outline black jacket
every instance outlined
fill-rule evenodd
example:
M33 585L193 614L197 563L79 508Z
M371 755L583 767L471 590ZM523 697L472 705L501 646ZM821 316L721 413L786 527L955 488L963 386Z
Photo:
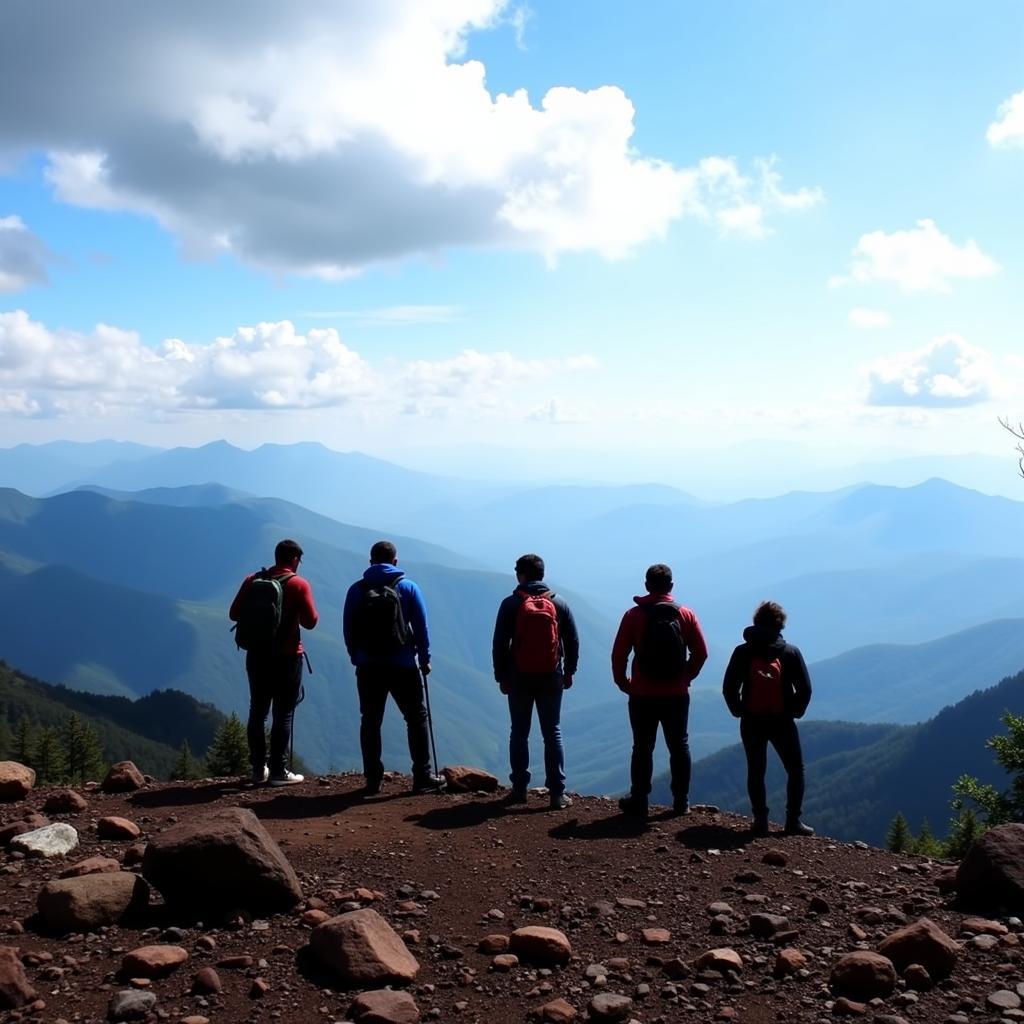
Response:
M779 631L753 625L744 630L744 643L735 648L726 670L723 683L723 695L731 713L738 718L745 713L747 698L747 687L751 659L755 654L770 659L778 658L781 665L786 714L794 718L802 718L810 701L812 692L811 682L805 662L799 648L784 641Z
M508 681L517 675L513 666L512 645L516 619L522 599L515 592L502 600L498 610L492 644L492 657L495 680L499 682ZM560 649L560 662L555 675L574 676L578 667L579 643L577 628L570 607L558 594L552 594L552 600L557 614ZM532 593L550 593L550 588L542 581L526 582L515 589Z

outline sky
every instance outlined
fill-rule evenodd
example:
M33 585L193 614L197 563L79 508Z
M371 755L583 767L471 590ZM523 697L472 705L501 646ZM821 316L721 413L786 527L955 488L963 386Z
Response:
M998 421L1024 419L1024 5L1017 0L832 3L453 0L138 2L130 0L6 0L0 7L0 377L0 444L114 438L162 445L313 440L430 469L686 482L687 465L722 451L776 468L876 461L896 456L981 453L1014 462L1013 441Z

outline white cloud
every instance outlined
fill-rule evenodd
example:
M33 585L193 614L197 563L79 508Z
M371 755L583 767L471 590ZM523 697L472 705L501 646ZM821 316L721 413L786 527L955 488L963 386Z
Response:
M343 343L335 328L313 328L301 334L290 321L239 327L232 335L201 344L170 338L154 349L144 344L137 333L102 324L89 334L49 329L19 310L0 314L0 412L10 415L103 416L120 409L153 415L192 410L296 410L360 405L379 410L383 394L390 408L414 407L422 412L520 408L521 400L508 392L522 382L540 382L597 367L589 355L523 360L508 352L484 353L470 349L444 360L391 361L377 367Z
M990 124L986 133L987 141L995 148L1024 148L1024 90L1015 94L1001 104L997 113L997 120Z
M830 278L830 286L879 282L895 283L905 292L931 291L946 292L950 290L950 280L988 277L1000 271L1000 266L971 240L959 246L941 232L932 219L917 220L915 228L887 233L880 230L862 235L854 249L849 275Z
M0 217L0 294L19 291L36 284L47 283L47 264L52 256L45 244L29 230L17 215Z
M875 329L887 327L891 324L892 317L887 311L862 307L855 307L849 311L848 318L851 324L862 329Z
M0 41L0 94L16 100L0 106L0 150L48 153L48 177L60 199L75 205L148 214L178 237L189 256L227 252L266 269L339 279L377 262L464 246L530 248L552 261L564 252L588 250L619 258L664 232L680 216L702 217L729 231L765 234L765 217L806 208L821 199L816 189L784 193L772 160L760 162L749 179L729 159L709 158L727 172L716 181L707 162L683 168L638 152L633 143L634 107L614 84L586 90L557 85L534 102L524 89L494 94L487 85L484 65L464 57L468 35L482 30L522 32L528 8L501 0L377 0L372 5L313 0L288 5L275 0L182 0L172 5L109 0L101 5L70 5L56 21L46 5L16 4L7 11Z
M950 333L937 338L922 348L875 361L866 368L868 405L906 407L956 407L972 405L990 399L996 374L990 354L985 350L967 343L958 335Z
M552 397L548 402L533 411L528 418L533 421L555 425L577 424L586 422L586 417L578 410L565 404L562 400Z
M357 310L335 310L302 312L301 317L308 319L349 321L361 327L396 327L427 324L446 324L456 322L462 318L463 312L460 307L449 305L400 305L396 306Z

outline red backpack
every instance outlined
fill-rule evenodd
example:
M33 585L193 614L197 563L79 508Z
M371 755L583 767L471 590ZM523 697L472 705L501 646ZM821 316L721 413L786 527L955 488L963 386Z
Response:
M513 661L517 672L529 675L548 675L555 672L559 663L560 647L557 611L553 601L554 593L550 591L538 594L532 594L524 590L517 590L516 594L522 599L517 611L512 646Z
M785 698L783 685L781 660L777 657L770 659L756 654L751 656L746 690L745 713L753 715L779 715L785 713Z

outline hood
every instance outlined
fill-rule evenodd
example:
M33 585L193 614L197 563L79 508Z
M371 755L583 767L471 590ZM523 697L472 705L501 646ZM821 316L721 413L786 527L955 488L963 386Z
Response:
M529 594L541 594L549 592L551 588L544 581L530 581L516 586L516 591L524 591Z
M363 579L372 585L380 585L384 584L394 586L404 577L404 572L394 565L387 563L373 563L364 571Z
M750 646L756 649L769 649L775 651L782 651L785 647L785 643L779 630L772 628L756 625L752 625L745 628L743 632L743 639Z
M664 594L656 594L646 593L642 595L635 595L633 598L634 602L639 606L657 603L672 603L674 599L672 593Z

